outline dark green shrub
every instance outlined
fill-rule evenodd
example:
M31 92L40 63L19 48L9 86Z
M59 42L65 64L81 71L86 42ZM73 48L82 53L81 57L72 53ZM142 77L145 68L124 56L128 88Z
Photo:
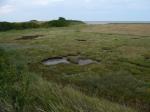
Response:
M40 26L40 25L34 22L30 22L16 23L2 22L0 22L0 31L5 31L14 29L19 30L33 28L39 28Z
M65 27L70 25L83 24L84 24L84 22L75 20L66 20L65 18L61 17L60 16L58 20L53 20L46 23L48 25L46 26L53 27Z
M60 16L58 20L62 21L66 21L66 19L62 17L61 18Z
M41 26L39 24L32 22L25 22L23 23L13 23L14 29L24 29L35 28L39 28Z
M13 29L13 25L11 23L7 22L0 22L0 31L4 31L8 30Z
M58 20L54 20L47 22L47 25L50 27L62 27L69 26L70 22L69 24L69 20L68 22L65 18L60 17Z

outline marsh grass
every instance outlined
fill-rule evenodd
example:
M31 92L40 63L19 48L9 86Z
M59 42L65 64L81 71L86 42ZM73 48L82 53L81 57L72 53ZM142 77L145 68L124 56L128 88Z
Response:
M0 68L1 66L0 74L1 88L0 95L1 93L0 106L1 110L8 112L15 111L33 112L54 111L62 111L67 112L73 111L86 112L90 111L105 112L110 112L135 111L127 107L131 107L140 111L149 112L150 92L150 80L149 73L150 75L149 62L150 43L149 32L149 25L141 24L139 25L135 24L123 25L121 24L116 26L111 24L109 25L77 25L66 27L30 29L22 30L13 30L5 32L0 32L0 46L2 49L0 52ZM101 63L97 63L84 66L80 66L71 63L66 65L62 64L51 66L46 66L42 64L42 60L54 57L69 56L67 55L75 56L80 55L89 59L97 60ZM42 38L26 40L16 40L24 35L44 35ZM82 42L76 41L76 39L87 40L86 42ZM70 57L74 63L78 59ZM132 39L137 38L139 39Z
M90 97L86 95L81 92L76 90L69 86L63 87L60 85L55 84L57 83L51 83L46 80L45 80L39 75L29 72L25 60L19 60L21 59L25 59L25 57L20 57L17 52L13 51L8 51L1 49L0 50L1 54L0 55L0 111L3 112L78 112L90 112L88 111L95 112L136 112L135 110L107 101L103 99L97 99L93 97Z

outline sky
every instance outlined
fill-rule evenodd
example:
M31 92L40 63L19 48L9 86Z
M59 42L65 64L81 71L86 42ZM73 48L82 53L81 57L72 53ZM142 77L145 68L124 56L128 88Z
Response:
M55 19L59 17L64 17L68 19L82 20L85 21L150 21L150 0L0 0L0 21L8 21L13 22L35 20L42 20L42 21Z

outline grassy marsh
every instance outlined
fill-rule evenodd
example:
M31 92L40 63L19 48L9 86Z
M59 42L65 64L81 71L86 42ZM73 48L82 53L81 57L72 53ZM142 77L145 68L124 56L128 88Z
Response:
M3 77L6 82L2 81L1 92L2 93L6 84L6 95L9 91L13 92L5 97L1 94L0 107L5 112L12 112L10 111L19 112L35 112L50 112L52 111L59 112L133 112L140 111L145 112L150 110L150 37L150 24L109 24L107 25L76 25L67 27L55 28L45 28L21 30L13 30L5 32L0 32L0 48L4 50L0 51L5 53L1 56L0 70L5 70L1 72L2 80ZM64 56L74 56L79 55L100 62L82 66L71 63L69 64L61 64L50 66L46 66L42 64L42 60L53 57ZM41 37L28 40L16 40L26 35L42 35ZM12 93L16 97L16 99L12 101ZM9 64L4 65L6 60L10 60ZM12 79L11 85L7 83L9 79ZM8 80L2 75L7 74ZM18 79L18 75L15 74L20 74L22 77ZM76 41L78 40L86 40L84 41ZM32 90L36 91L32 94ZM17 80L12 78L12 77L17 78Z

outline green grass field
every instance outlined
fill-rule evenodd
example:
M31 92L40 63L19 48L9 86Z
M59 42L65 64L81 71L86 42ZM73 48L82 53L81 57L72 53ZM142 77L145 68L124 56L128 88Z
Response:
M106 25L76 25L67 27L55 28L45 28L21 30L13 30L4 32L0 32L0 111L5 112L149 112L150 110L150 24L110 24ZM99 62L83 66L71 63L69 64L60 64L47 66L42 63L42 60L54 57L72 56L76 56L77 54L86 58L98 61ZM34 39L19 39L23 36L29 36L32 35L43 35ZM78 41L83 40L85 41Z

